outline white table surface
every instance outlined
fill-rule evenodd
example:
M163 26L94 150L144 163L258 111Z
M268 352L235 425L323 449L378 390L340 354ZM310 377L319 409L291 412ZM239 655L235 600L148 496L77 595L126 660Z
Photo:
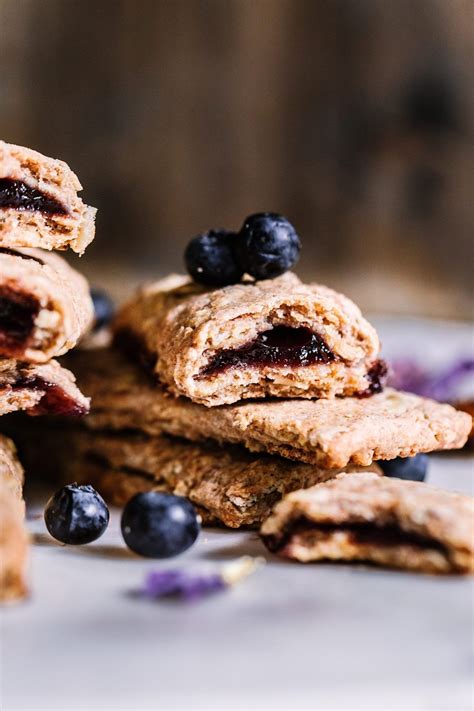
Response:
M119 514L114 510L108 531L99 541L84 547L62 547L47 535L38 507L29 511L34 540L31 570L32 595L28 602L1 610L0 708L4 711L15 709L243 709L428 709L465 710L473 708L472 670L473 632L472 581L465 578L439 578L358 566L289 563L266 554L255 533L205 530L194 547L178 559L163 563L140 559L125 549L119 533ZM171 565L211 571L243 554L266 555L267 564L235 588L193 604L143 601L133 595L149 570ZM472 331L468 326L391 319L378 322L387 354L425 353L439 362L455 354L468 354L472 344ZM465 454L444 454L431 457L429 483L473 494L473 458Z

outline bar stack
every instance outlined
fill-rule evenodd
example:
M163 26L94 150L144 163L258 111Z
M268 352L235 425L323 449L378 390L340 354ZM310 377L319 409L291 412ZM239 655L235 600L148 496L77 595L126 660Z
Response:
M51 250L70 249L81 255L94 236L95 209L85 205L77 194L82 188L76 176L64 162L46 157L32 150L0 141L0 416L19 411L32 415L55 414L70 417L82 416L89 411L89 400L80 391L71 372L60 365L55 359L73 348L90 327L95 317L87 280ZM6 437L0 437L0 507L2 511L0 538L1 559L0 586L0 600L15 599L26 594L25 569L27 537L23 527L22 474L14 446Z
M302 283L292 272L262 281L247 280L221 288L205 288L185 277L173 276L142 288L119 312L113 324L114 347L101 350L73 353L71 359L81 387L92 397L93 408L81 427L69 428L58 456L66 479L94 483L110 502L121 505L137 492L155 490L188 496L206 525L259 528L269 550L299 560L354 560L433 573L465 573L473 569L473 500L416 482L384 477L382 462L430 451L462 448L470 430L472 418L450 406L384 387L385 364L380 358L379 336L352 301L322 285Z

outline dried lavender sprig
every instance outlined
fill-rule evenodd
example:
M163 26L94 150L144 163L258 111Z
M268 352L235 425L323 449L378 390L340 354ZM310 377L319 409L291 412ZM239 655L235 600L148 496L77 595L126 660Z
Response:
M197 574L181 569L171 569L150 572L146 578L144 587L142 591L143 596L153 599L159 599L163 597L175 597L187 601L194 601L209 595L226 589L243 579L253 572L265 561L261 558L253 558L249 556L245 556L224 566L220 573Z
M455 389L459 382L463 380L465 376L474 371L474 359L462 359L442 371L437 376L433 378L431 385L429 397L439 400L450 400L455 398Z
M224 588L225 583L219 574L199 575L189 573L184 570L174 570L154 571L148 574L145 583L143 594L147 597L155 599L168 596L177 596L189 600L196 599L212 592L216 592Z
M417 361L410 359L401 359L392 363L392 375L390 384L399 389L414 393L418 395L442 401L452 401L456 399L456 387L466 376L474 370L474 359L468 358L463 358L451 364L440 372L432 373L422 368Z
M430 382L430 375L417 361L411 358L404 358L392 361L389 375L388 384L397 389L413 393L422 396L424 396Z

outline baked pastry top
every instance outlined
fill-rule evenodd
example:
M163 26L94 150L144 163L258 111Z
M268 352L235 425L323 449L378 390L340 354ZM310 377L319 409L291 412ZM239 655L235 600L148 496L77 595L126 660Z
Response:
M83 189L77 177L64 161L50 158L28 148L10 144L0 141L0 247L39 247L46 250L70 248L79 254L83 253L94 237L95 208L85 205L77 193Z
M233 403L242 399L267 397L304 398L346 396L379 392L386 368L378 358L380 347L376 331L363 317L358 307L345 296L318 284L305 285L291 272L274 279L238 284L215 290L206 290L183 277L173 276L144 288L120 310L114 325L116 340L122 347L134 349L156 372L162 382L176 395L184 395L196 402L209 406Z
M335 479L310 488L290 493L279 502L261 529L262 538L269 549L283 556L305 562L320 560L363 561L387 566L431 573L474 573L474 501L471 497L431 487L423 483L376 476L368 472L350 475L342 474Z
M302 399L247 402L210 408L194 403L186 398L170 397L164 388L138 366L113 349L73 352L67 360L76 374L80 386L93 402L91 414L83 422L92 429L133 430L153 435L165 432L195 441L211 439L221 442L243 444L247 449L275 454L327 468L341 468L351 464L367 466L374 460L413 456L420 452L461 448L465 442L471 427L471 416L448 405L390 389L366 399L354 398L307 400Z
M0 247L0 358L14 358L27 362L44 363L72 348L93 323L94 309L86 279L56 254L33 249L13 249Z

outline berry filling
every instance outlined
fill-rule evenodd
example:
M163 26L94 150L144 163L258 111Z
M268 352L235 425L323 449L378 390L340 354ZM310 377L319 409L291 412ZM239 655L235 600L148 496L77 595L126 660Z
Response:
M201 371L198 377L207 377L231 368L248 366L259 367L271 366L276 367L289 366L294 367L307 366L318 363L331 363L337 358L320 336L305 327L294 328L285 326L277 326L262 333L253 342L236 349L221 350Z
M36 406L28 411L28 415L42 415L81 416L87 414L88 410L83 404L78 402L68 394L57 384L49 382L38 376L26 376L18 379L12 387L13 390L20 390L25 389L36 392L44 392L43 396Z
M0 289L0 347L2 354L11 357L20 357L25 347L28 343L33 333L36 318L39 311L39 302L32 296L5 286Z
M282 550L287 544L293 542L297 539L299 543L304 543L311 545L326 541L335 533L343 533L348 534L350 543L361 546L368 545L385 548L409 545L423 549L435 550L447 555L447 548L438 541L427 536L403 530L395 525L385 525L379 526L367 523L358 523L338 525L328 524L317 524L309 522L303 518L293 522L281 536L270 536L265 538L265 542L270 550L274 552Z
M370 368L367 373L367 379L369 383L367 389L361 392L357 393L357 397L362 398L366 398L383 391L384 386L388 372L387 364L383 360L379 359Z
M30 211L41 212L48 215L67 215L68 211L61 203L54 198L36 189L31 187L22 181L8 178L0 178L0 208L9 208L21 211Z

